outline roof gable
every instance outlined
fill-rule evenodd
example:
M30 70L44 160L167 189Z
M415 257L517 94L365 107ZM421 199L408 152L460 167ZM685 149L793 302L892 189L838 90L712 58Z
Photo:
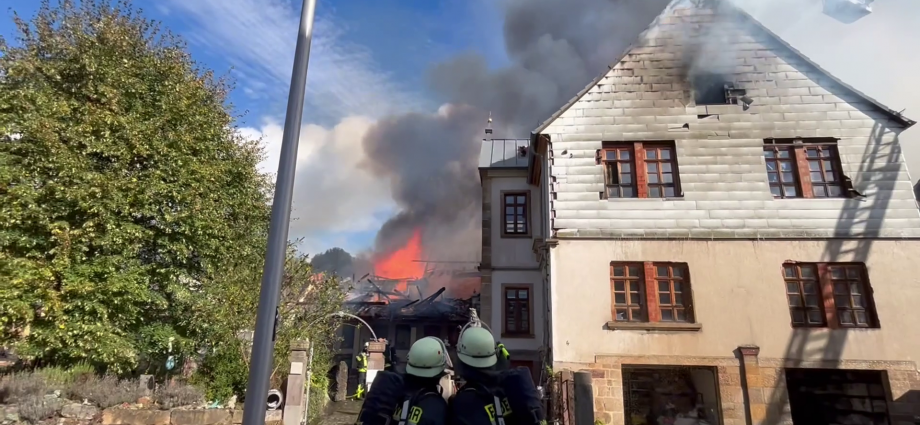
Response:
M577 102L584 97L614 70L632 54L639 52L651 45L656 45L656 38L658 34L676 26L682 26L681 32L687 29L698 32L695 39L693 35L687 35L681 46L686 54L694 46L693 42L700 40L699 32L705 29L717 19L727 21L716 23L723 26L729 20L744 26L746 30L757 32L770 39L771 51L784 50L776 55L790 55L798 60L800 67L820 76L854 97L876 109L896 123L907 129L916 123L854 88L835 77L793 47L741 9L719 0L674 0L664 10L639 36L637 40L632 44L596 78L532 132L532 137L541 133ZM683 66L693 67L686 57L673 59L686 62ZM716 19L699 19L701 15L710 15Z

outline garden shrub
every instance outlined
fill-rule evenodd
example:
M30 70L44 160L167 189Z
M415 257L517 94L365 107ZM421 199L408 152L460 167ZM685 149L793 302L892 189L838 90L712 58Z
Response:
M44 397L49 391L49 387L44 377L38 374L30 372L18 372L1 377L0 380L0 403L19 403L26 400L37 397Z
M86 400L103 409L127 403L136 403L138 399L145 395L145 391L141 388L137 380L120 380L116 377L110 375L99 377L90 375L79 380L73 382L68 392L68 398L77 401L81 401Z
M154 401L163 409L169 410L174 408L200 404L205 401L204 393L199 389L191 385L185 384L176 384L172 385L164 385L157 388L154 394Z
M63 401L59 398L40 396L31 396L22 400L18 404L18 413L21 419L33 424L55 417L61 409L63 405Z

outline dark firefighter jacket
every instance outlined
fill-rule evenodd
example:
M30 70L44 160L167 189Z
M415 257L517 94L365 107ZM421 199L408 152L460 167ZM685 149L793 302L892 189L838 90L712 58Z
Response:
M502 416L507 425L513 425L508 422L512 413L508 400L499 386L499 373L496 368L486 369L476 369L460 365L460 374L466 382L451 401L449 415L451 425L499 425L498 411L502 411ZM501 406L496 407L495 396L499 398Z
M448 405L439 392L437 386L441 376L433 378L422 378L410 375L404 375L405 389L405 395L400 403L396 407L391 424L396 425L447 425ZM404 415L404 408L409 409ZM408 400L408 405L404 402Z

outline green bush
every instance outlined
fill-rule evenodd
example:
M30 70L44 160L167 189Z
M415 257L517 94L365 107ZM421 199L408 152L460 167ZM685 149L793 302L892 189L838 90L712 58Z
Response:
M240 354L242 342L237 345L229 345L221 347L211 354L205 357L192 379L192 383L204 389L207 400L223 402L235 395L242 397L245 392L248 379L248 367Z
M49 386L45 378L38 374L30 372L17 372L0 378L0 403L9 404L18 404L33 398L43 398L49 391Z
M136 403L137 400L145 395L137 380L120 380L116 377L112 376L105 376L101 377L93 376L88 376L83 379L73 382L67 393L68 397L73 400L78 401L86 400L103 409L127 403Z
M91 365L84 363L80 363L70 368L56 367L50 367L34 370L35 374L44 378L50 388L56 390L64 390L70 387L73 383L86 377L95 375L95 370Z

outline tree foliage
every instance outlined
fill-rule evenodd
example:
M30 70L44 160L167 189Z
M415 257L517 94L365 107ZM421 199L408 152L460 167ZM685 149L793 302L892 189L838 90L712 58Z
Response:
M68 0L53 5L46 0L32 21L14 16L18 34L15 44L0 38L0 345L13 346L21 357L46 363L71 364L86 360L121 370L132 368L141 356L164 351L170 336L187 352L220 333L211 329L214 316L189 318L189 312L202 306L202 295L208 300L254 318L253 299L258 297L258 277L268 220L269 181L256 170L263 153L257 143L239 137L227 97L231 84L196 66L180 40L146 19L126 1L86 0L76 4ZM236 326L246 321L220 325Z

